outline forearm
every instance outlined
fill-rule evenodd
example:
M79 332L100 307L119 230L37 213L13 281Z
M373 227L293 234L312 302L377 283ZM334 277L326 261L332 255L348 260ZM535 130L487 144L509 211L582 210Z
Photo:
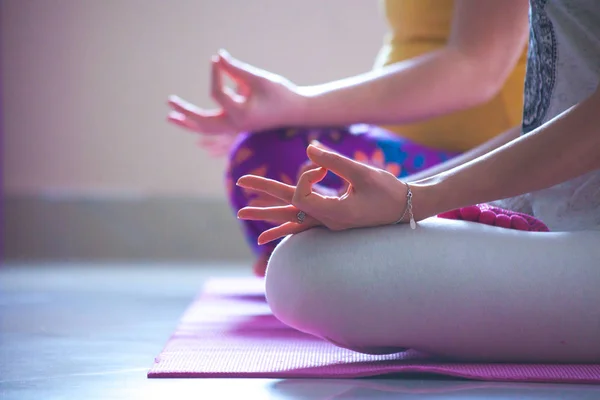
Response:
M419 57L391 65L384 68L353 77L321 85L301 88L299 90L305 97L305 105L296 122L306 125L345 125L355 123L390 124L402 124L411 123L472 107L486 100L496 92L498 84L481 70L474 60L449 46Z
M598 114L600 107L600 95L597 91L594 95L536 130L518 138L481 157L422 182L414 183L415 211L421 217L431 216L454 208L506 198L551 187L594 170L600 169L600 118Z
M422 181L464 164L490 152L519 137L521 130L521 126L517 126L493 138L479 146L452 159L423 171L407 177L407 182L413 182Z
M306 95L304 105L292 123L307 125L345 125L353 123L391 124L408 124L466 109L482 103L494 96L512 71L522 51L529 30L528 17L529 2L525 0L484 1L480 0L456 0L454 6L451 27L447 41L441 49L358 76L322 85L300 88L300 92Z

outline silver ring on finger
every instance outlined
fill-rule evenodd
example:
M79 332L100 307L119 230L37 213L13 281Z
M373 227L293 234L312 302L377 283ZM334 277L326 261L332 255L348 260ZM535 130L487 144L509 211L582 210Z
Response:
M302 224L304 221L306 217L306 213L303 211L299 211L296 216L297 222L298 224Z

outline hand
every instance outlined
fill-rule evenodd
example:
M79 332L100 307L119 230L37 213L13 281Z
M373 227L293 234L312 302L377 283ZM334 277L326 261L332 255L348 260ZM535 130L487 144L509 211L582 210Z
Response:
M217 136L203 136L198 143L198 146L202 148L208 152L211 157L218 158L223 157L229 155L231 148L236 140L236 136L230 135L221 135Z
M317 184L313 184L313 191L324 196L340 196L344 194L347 190L349 185L345 180L342 187L338 189L334 189L324 186ZM297 181L299 181L302 175L306 172L310 170L320 167L311 160L309 159L303 163L299 169L297 176ZM314 139L311 144L320 148L327 151L334 152L334 150L332 150L318 141Z
M298 118L302 111L304 97L298 93L294 84L282 77L249 65L235 59L224 51L220 51L218 55L213 57L211 63L211 95L218 104L218 108L209 110L200 108L176 96L171 96L168 102L172 110L169 114L168 120L177 125L197 133L212 135L235 135L243 131L258 131L289 123ZM223 84L224 75L230 77L237 86L235 91Z
M237 183L241 187L264 192L285 202L286 206L260 207L244 207L238 213L239 219L268 221L281 224L264 232L258 237L258 243L262 244L321 225L336 231L354 228L394 224L402 215L407 203L407 187L392 174L386 171L360 163L330 151L323 150L316 146L310 145L307 151L308 158L319 167L303 172L296 187L262 177L249 175L241 177ZM328 169L349 183L347 191L341 196L324 196L313 191L313 185L323 179ZM297 218L300 209L306 213L305 219L300 223Z

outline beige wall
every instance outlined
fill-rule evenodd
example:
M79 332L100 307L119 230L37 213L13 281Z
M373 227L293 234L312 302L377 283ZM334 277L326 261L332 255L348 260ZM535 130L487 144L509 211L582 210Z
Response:
M10 194L35 194L64 191L77 193L116 192L223 197L221 179L224 163L210 158L197 148L193 136L167 125L165 100L168 94L176 93L203 105L210 105L208 94L208 59L220 47L227 48L233 55L302 83L315 83L360 72L371 67L386 27L374 0L2 0L2 59L5 141L3 151L5 191Z

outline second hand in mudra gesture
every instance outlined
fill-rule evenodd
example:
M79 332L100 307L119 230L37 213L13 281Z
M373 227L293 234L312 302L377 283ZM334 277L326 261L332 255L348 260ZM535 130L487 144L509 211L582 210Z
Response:
M331 230L338 231L354 228L369 227L393 224L401 221L410 222L414 228L410 188L387 171L366 165L315 145L310 145L307 150L308 157L316 167L301 174L296 187L266 178L252 175L242 176L236 184L243 188L264 193L276 199L273 206L242 208L238 213L239 219L268 221L279 225L264 232L258 238L258 244L264 244L285 236L298 233L317 226L324 226ZM337 196L326 196L313 190L313 186L325 177L329 170L348 183L346 191Z

